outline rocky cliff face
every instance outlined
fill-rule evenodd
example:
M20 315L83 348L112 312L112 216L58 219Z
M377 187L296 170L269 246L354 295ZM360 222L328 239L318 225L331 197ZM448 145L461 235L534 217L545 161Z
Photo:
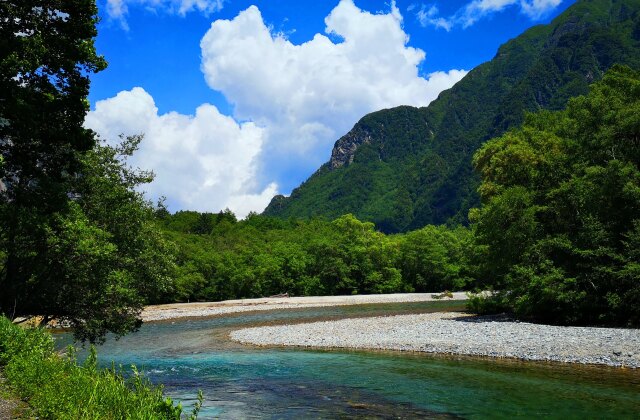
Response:
M353 162L354 156L359 146L366 144L370 144L372 140L372 136L368 131L356 126L348 133L339 139L334 145L329 163L329 167L333 170Z

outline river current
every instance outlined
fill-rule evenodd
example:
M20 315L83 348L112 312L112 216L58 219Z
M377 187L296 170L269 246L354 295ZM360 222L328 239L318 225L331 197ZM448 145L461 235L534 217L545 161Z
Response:
M154 384L163 384L167 394L190 408L199 389L204 393L204 404L199 418L271 418L284 419L317 418L464 418L475 419L514 418L637 418L640 414L640 372L635 370L563 364L387 352L341 351L322 351L302 349L260 348L233 343L228 338L229 331L243 327L353 317L463 309L457 302L424 302L418 303L362 305L244 313L206 319L189 319L145 324L139 331L117 340L111 338L97 350L102 366L121 365L126 369L135 363ZM56 337L59 348L71 343L68 333Z

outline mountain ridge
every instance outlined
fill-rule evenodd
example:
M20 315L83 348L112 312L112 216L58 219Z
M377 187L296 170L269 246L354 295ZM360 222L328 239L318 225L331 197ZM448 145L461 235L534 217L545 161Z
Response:
M353 213L360 219L374 222L381 231L400 232L415 229L428 224L465 223L468 210L478 203L477 189L478 181L471 165L471 157L482 143L522 123L525 113L545 109L561 109L571 97L587 93L589 84L598 79L616 62L640 68L640 0L583 0L577 2L547 25L536 25L499 47L493 59L476 67L451 89L444 91L427 107L400 106L367 114L346 134L336 141L330 159L287 197L275 196L263 214L284 218L321 216L334 218L346 213Z

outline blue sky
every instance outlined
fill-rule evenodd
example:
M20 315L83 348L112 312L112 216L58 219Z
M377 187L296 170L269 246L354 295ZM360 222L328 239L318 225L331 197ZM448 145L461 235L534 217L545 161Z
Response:
M333 143L367 112L403 104L426 106L442 90L450 87L469 70L494 56L498 46L535 24L546 23L573 3L569 0L488 0L419 2L399 0L392 2L368 0L300 1L269 0L259 1L214 0L98 0L101 19L96 47L108 60L109 68L93 77L90 98L93 107L85 123L110 141L120 134L144 133L146 137L132 164L156 171L157 179L146 188L150 200L165 195L171 210L217 211L228 206L242 217L249 211L261 211L275 193L287 194L328 159Z

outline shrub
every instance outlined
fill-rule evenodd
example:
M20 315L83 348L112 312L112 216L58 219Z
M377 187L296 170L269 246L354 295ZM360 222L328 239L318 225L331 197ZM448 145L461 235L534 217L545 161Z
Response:
M38 417L48 419L68 418L83 419L180 419L183 412L181 404L176 404L169 398L163 396L162 386L154 386L133 366L133 374L126 378L121 369L98 369L96 347L91 347L89 355L82 365L78 363L74 349L70 346L65 356L60 355L54 351L53 340L49 333L39 328L20 328L4 317L0 317L0 363L9 384L16 393L27 402ZM189 418L196 419L203 397L200 392L199 401Z

